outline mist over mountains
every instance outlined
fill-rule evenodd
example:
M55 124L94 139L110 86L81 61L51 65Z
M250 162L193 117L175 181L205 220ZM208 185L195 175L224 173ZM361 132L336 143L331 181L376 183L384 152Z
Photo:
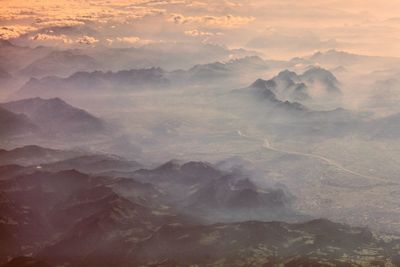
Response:
M9 111L3 108L0 108L0 117L1 123L3 126L1 132L2 135L27 134L31 133L37 130L35 125L31 122L27 116L20 114L16 114Z
M23 76L30 77L40 78L44 76L53 76L51 75L67 76L72 74L77 71L91 70L95 70L101 68L99 63L93 58L84 54L82 55L77 51L65 50L67 51L53 51L44 57L36 60L20 70L18 74Z
M207 264L219 260L232 266L241 266L243 259L261 264L274 264L283 260L289 266L300 264L315 264L323 262L338 263L342 260L358 261L358 250L369 249L380 251L384 248L385 254L378 253L379 257L396 261L396 241L385 242L376 238L366 229L346 226L321 219L292 224L276 222L242 221L254 211L253 216L292 216L292 219L303 220L307 219L287 210L282 213L290 204L291 200L282 189L269 189L263 192L254 184L246 178L219 170L210 164L202 162L190 162L182 164L169 162L154 169L134 171L129 178L117 178L89 175L72 170L50 172L20 167L19 172L14 174L8 170L1 170L2 218L1 228L3 233L1 260L23 253L34 253L36 258L50 266L66 262L74 266L112 265L119 266L145 264L151 262L158 264ZM213 213L222 208L224 214L234 216L223 219L234 222L200 225L195 220L205 221L204 213L219 220ZM193 183L203 183L190 191L181 189L193 187ZM17 258L8 263L21 262L23 258ZM326 253L322 254L313 252L315 248ZM239 250L246 255L237 257ZM342 253L346 253L346 258L341 258ZM242 213L242 220L236 217ZM186 195L176 194L187 191ZM244 251L241 244L246 244ZM165 261L165 256L172 259ZM21 219L27 223L20 224Z
M3 111L4 124L7 125L6 129L15 129L16 133L18 132L27 134L36 132L36 133L44 135L63 135L65 136L77 134L99 133L106 131L106 124L100 119L81 109L78 109L68 104L59 98L47 99L37 98L24 99L0 104Z
M233 2L229 8L211 2L204 6L196 2L191 8L230 10L233 16L203 16L193 9L190 17L162 8L170 2L152 2L152 10L144 1L139 8L134 3L130 8L131 20L168 18L168 22L149 28L127 21L108 21L118 4L97 25L94 18L89 26L86 19L102 15L106 9L97 9L101 3L93 4L93 12L75 21L72 13L58 23L74 24L69 26L47 25L47 20L34 20L36 29L1 27L0 36L0 266L88 267L93 266L137 267L236 266L400 266L399 196L400 116L399 57L374 56L339 50L340 41L313 38L314 45L302 40L296 57L283 59L273 53L284 40L294 41L285 49L294 49L300 40L282 32L268 35L280 39L266 44L264 35L256 39L251 29L241 35L243 39L228 46L220 40L234 40L236 28L257 21L251 16L240 16L235 13L245 5ZM181 39L165 40L177 34L165 25L172 23L176 28L185 27ZM125 36L128 31L147 28L148 36ZM121 5L117 18L125 18L125 9ZM195 29L191 25L202 22L208 27ZM19 32L19 37L3 38Z

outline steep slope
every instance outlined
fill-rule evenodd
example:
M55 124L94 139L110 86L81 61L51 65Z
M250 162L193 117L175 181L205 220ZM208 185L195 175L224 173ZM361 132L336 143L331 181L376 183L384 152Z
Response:
M46 148L34 145L29 145L27 146L19 147L14 149L8 150L0 150L0 165L15 164L28 166L29 165L34 165L46 163L63 160L81 155L83 153L76 151L69 151L61 150Z
M160 68L149 68L124 70L113 72L93 71L79 71L65 78L54 76L49 76L39 79L32 79L22 86L15 96L21 98L37 96L46 97L57 97L70 96L78 92L83 96L95 92L98 94L113 92L111 93L125 94L135 90L168 88L172 86L194 86L208 84L212 81L222 83L230 83L234 81L238 82L238 77L259 75L263 75L265 70L269 69L269 66L279 64L273 61L268 61L264 60L259 57L254 56L241 58L224 62L216 62L196 65L186 70L167 71Z
M36 125L26 115L14 113L0 106L0 136L7 137L18 135L28 135L33 133L37 131L38 129Z
M18 74L29 77L41 78L45 76L51 76L55 75L60 76L67 76L79 71L92 71L100 68L100 64L93 58L89 56L83 54L77 50L68 50L64 51L54 51L50 53L44 57L36 60L21 70Z
M114 93L125 93L131 90L162 88L168 86L169 82L166 72L159 68L152 68L148 69L136 69L114 72L104 72L100 71L88 72L77 72L66 78L54 77L47 77L40 79L30 79L16 94L16 96L25 98L28 97L38 96L45 97L57 97L70 96L78 93L82 96L88 96L95 92L98 94L113 92Z
M261 74L270 68L270 65L274 66L279 63L277 63L274 61L270 61L264 60L257 56L251 56L235 59L230 60L226 62L216 62L205 64L199 64L194 66L188 70L180 72L177 78L181 79L183 83L183 81L194 83L209 83L210 81L221 82L225 82L237 79L239 74L243 77L243 76L248 75L254 75Z
M202 224L202 219L190 218L179 213L179 202L175 208L167 205L167 196L162 192L178 184L184 194L174 197L191 204L192 211L213 204L218 208L253 209L258 205L281 206L286 201L278 191L270 190L261 192L249 179L220 176L222 172L208 163L192 162L184 164L170 162L152 170L135 171L136 178L152 181L154 185L136 181L131 178L120 179L89 175L72 170L52 173L42 171L8 176L0 181L0 231L2 235L0 242L0 264L8 262L8 266L23 266L29 263L54 266L66 264L71 267L108 266L238 266L369 266L399 263L398 250L399 242L397 238L381 239L366 229L339 224L322 219L293 224L280 222L245 221L228 223ZM200 185L199 190L190 190L196 184ZM22 255L29 255L34 258L21 258Z
M372 69L373 70L394 68L397 69L397 67L400 62L399 58L393 57L371 56L364 55L351 53L349 52L332 49L325 51L320 51L308 56L304 57L300 57L294 58L288 62L291 66L302 65L306 66L311 65L324 66L322 67L330 69L343 68L344 67L349 70L353 70L357 72L361 71L366 73L370 73Z
M62 160L48 164L42 166L43 169L51 171L58 171L71 169L75 169L82 172L91 173L100 173L113 171L130 172L134 171L141 168L142 166L141 164L135 161L130 161L123 158L111 155L84 155L63 160Z
M0 231L3 237L0 241L0 263L4 262L11 257L35 253L42 249L45 244L54 244L39 254L49 259L79 261L94 250L99 250L104 247L108 247L112 250L115 241L146 238L153 231L165 223L176 223L180 217L170 213L166 206L156 204L157 194L162 194L150 185L129 180L92 176L72 170L52 173L40 171L16 174L8 173L0 182Z
M218 222L252 220L299 220L306 217L298 216L290 207L291 203L291 199L282 189L259 189L250 179L228 174L213 180L201 186L192 187L190 193L182 204L181 208L186 214L191 214L209 222Z
M12 112L24 114L36 124L48 133L63 135L74 134L100 133L105 130L105 125L103 121L87 112L84 110L73 107L62 100L58 98L49 99L35 98L26 99L0 104L4 108Z
M298 102L285 100L280 100L274 92L277 90L277 83L273 80L266 80L258 79L245 90L248 91L257 98L262 101L268 101L267 105L272 108L276 108L282 111L291 113L294 112L304 112L308 110L307 108Z
M133 177L137 180L153 183L163 191L167 193L168 201L172 205L178 208L182 213L189 214L204 222L237 221L253 219L262 220L277 220L281 219L290 220L299 220L304 218L291 209L291 197L281 190L272 188L266 189L258 188L248 177L241 174L237 174L223 171L208 163L202 162L190 162L183 164L171 161L153 170L140 170L135 172Z
M285 100L281 100L279 95L274 92L279 90L278 82L273 79L268 80L258 79L248 87L230 92L232 98L239 102L243 109L243 113L250 120L256 121L264 131L283 138L298 138L305 141L312 142L316 142L328 137L337 137L349 134L368 134L365 128L369 118L369 113L348 110L341 108L328 108L320 109L311 104L310 101L301 102ZM275 77L285 81L282 77L289 78L290 84L295 79L299 79L299 76L293 72L285 71Z
M137 47L116 48L112 49L108 48L101 49L97 49L89 55L97 59L103 65L108 67L114 71L123 69L144 68L148 68L156 66L169 70L184 69L188 69L195 65L201 64L205 64L216 61L226 61L233 57L239 58L258 55L258 52L250 51L243 49L230 49L224 46L214 44L206 43L169 42L163 42L161 43L152 43Z
M282 71L271 79L269 80L259 80L253 84L253 87L259 87L264 86L274 93L278 99L282 101L299 102L304 104L317 103L322 103L327 100L335 101L340 95L339 83L335 76L329 71L319 67L313 67L306 70L303 74L299 75L292 71L286 70Z
M326 92L326 93L339 94L340 94L339 83L339 82L335 76L329 71L325 69L318 67L312 67L303 73L299 78L307 84L308 84L312 86L321 86L325 88Z
M51 48L43 47L32 48L19 46L14 44L7 40L0 40L0 68L7 72L12 74L28 65L34 61L46 55L53 50Z

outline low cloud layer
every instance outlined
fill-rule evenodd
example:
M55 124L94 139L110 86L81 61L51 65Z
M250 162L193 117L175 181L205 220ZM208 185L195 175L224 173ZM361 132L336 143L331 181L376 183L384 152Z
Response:
M254 21L254 17L245 17L229 15L223 16L185 16L181 14L172 14L168 19L169 22L173 22L177 24L198 24L210 27L223 28L228 28L237 27L248 24L253 21Z
M23 39L34 46L42 42L75 46L80 44L116 46L127 45L143 45L155 42L194 41L214 43L231 47L242 47L258 50L272 57L289 57L293 54L333 48L337 48L370 55L400 55L399 44L397 34L400 29L398 13L400 4L387 0L377 2L368 0L361 3L357 1L332 0L317 3L310 0L300 1L268 1L254 0L247 2L228 0L222 1L200 0L139 0L131 1L119 0L110 2L101 0L81 1L66 0L54 2L26 0L28 1L3 1L0 10L0 39ZM72 36L67 32L57 33L57 29L80 29L79 35L76 30Z

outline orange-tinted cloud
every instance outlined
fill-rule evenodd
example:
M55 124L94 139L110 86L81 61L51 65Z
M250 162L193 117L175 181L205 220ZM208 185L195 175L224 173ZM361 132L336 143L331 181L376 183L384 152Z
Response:
M11 39L30 34L27 39L38 33L47 33L46 29L54 27L92 27L94 32L83 32L75 34L73 38L63 31L67 38L71 38L76 42L77 36L92 36L101 43L109 39L114 43L137 44L142 43L146 40L183 41L187 40L200 41L205 38L211 42L230 46L243 47L255 40L264 39L265 47L259 41L257 49L267 52L275 49L290 50L295 54L296 44L303 50L321 49L332 44L353 52L375 55L393 55L400 56L399 34L400 30L399 16L400 2L391 0L328 0L324 1L306 0L299 1L289 0L251 0L247 1L235 0L90 0L60 0L56 1L34 0L2 0L0 8L0 38ZM275 28L278 34L266 34L266 29ZM132 36L140 39L118 39L122 36ZM112 31L104 30L115 24ZM312 40L319 42L316 46L312 44ZM288 43L283 42L287 39Z
M83 36L79 38L76 41L76 43L86 45L93 45L100 41L94 37L90 36Z
M222 33L217 33L202 31L195 29L193 30L188 30L184 32L185 35L195 37L202 37L206 36L204 37L210 36L219 35Z
M0 39L6 39L4 40L12 39L16 38L24 34L37 30L37 28L31 26L23 25L12 25L10 26L4 26L0 27Z
M109 38L106 40L108 44L108 45L123 46L121 47L128 46L139 46L148 44L157 43L157 41L147 39L143 39L139 37L135 36L125 36L123 37Z
M60 42L64 44L72 44L73 42L73 40L65 35L55 35L39 33L31 37L31 40L42 42L49 42L47 41L56 42Z
M198 24L203 25L220 28L228 28L237 27L248 24L256 19L252 17L234 16L229 14L224 16L212 16L208 15L202 16L187 16L180 14L172 14L168 17L168 21L178 24Z

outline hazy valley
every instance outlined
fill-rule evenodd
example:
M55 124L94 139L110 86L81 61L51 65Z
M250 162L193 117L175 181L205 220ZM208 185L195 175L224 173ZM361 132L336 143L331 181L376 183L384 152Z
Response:
M156 42L118 37L106 39L114 27L79 26L55 26L25 33L15 38L0 38L0 267L33 266L37 267L144 266L175 267L182 266L400 266L400 107L400 57L349 52L345 49L300 49L295 57L272 57L273 52L257 49L257 37L243 47L208 42L208 38L227 36L219 32L186 31L184 35L207 38L199 42L172 41ZM183 25L200 20L195 16L184 18L177 16L174 23ZM50 45L44 35L63 37L62 44ZM117 46L128 40L135 45ZM43 41L43 45L31 45L33 41ZM121 23L121 32L130 30Z

